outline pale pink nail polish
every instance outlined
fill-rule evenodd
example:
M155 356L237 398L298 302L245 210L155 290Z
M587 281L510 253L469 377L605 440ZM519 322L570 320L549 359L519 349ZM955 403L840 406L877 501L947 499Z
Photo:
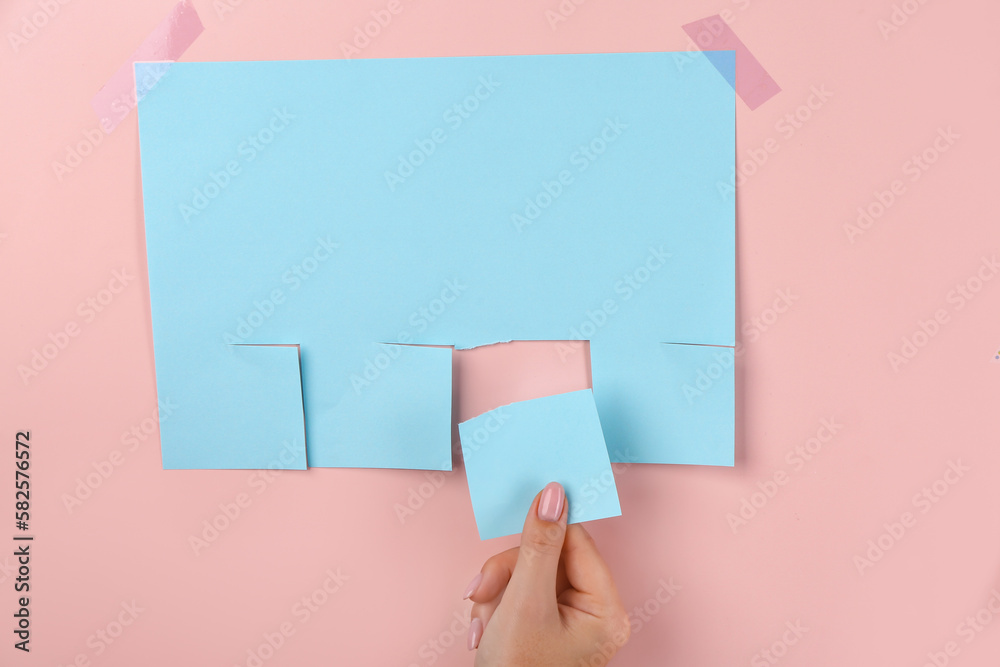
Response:
M466 589L464 595L463 599L469 599L476 591L481 583L483 577L482 573L478 573L469 584Z
M478 647L483 631L483 626L482 622L478 617L471 620L468 637L468 650L473 650Z
M544 521L557 522L562 514L564 499L565 497L563 488L558 482L551 482L544 489L541 496L538 507L538 517Z

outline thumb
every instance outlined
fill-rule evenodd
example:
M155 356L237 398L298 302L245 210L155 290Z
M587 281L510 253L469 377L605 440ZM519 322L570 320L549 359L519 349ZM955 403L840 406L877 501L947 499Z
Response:
M560 558L566 534L568 514L568 505L563 487L558 482L551 482L536 496L528 513L523 529L518 557L508 588L508 594L516 599L520 605L542 611L557 611L556 584Z

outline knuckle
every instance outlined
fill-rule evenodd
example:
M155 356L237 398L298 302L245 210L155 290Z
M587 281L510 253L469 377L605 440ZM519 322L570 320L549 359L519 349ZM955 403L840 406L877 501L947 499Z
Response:
M499 573L509 569L516 560L518 555L518 547L514 547L505 551L495 554L486 560L482 568L482 573L493 572Z
M548 526L543 528L533 530L529 535L522 548L522 551L527 550L535 553L531 555L554 556L558 556L562 548L562 531L556 526Z
M484 572L492 570L500 567L502 554L495 554L486 560L483 565L482 570Z

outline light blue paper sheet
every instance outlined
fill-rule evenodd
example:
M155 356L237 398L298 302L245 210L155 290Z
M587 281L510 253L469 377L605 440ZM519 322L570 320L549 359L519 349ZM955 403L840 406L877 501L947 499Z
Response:
M627 447L642 461L731 465L733 384L731 372L691 410L680 391L686 375L698 371L695 346L666 344L734 345L734 203L718 196L717 182L728 182L734 159L734 91L702 54L679 70L670 52L617 54L175 64L138 105L146 237L158 393L184 406L161 429L165 468L257 468L305 433L309 466L450 469L451 351L426 345L469 347L511 340L591 339L594 392L612 453ZM291 354L277 344L298 344L301 356Z
M551 481L559 482L565 489L569 505L569 524L621 515L616 485L592 392L588 389L509 404L459 424L460 437L472 504L480 536L483 540L521 532L529 508L535 495Z

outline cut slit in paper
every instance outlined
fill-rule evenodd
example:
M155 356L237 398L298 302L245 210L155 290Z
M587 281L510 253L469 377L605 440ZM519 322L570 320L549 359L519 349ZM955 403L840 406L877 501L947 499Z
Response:
M178 63L138 104L148 264L158 393L189 406L164 423L161 435L165 468L252 467L305 429L309 466L451 469L451 350L510 340L590 339L595 395L611 455L658 463L733 464L733 377L728 370L690 406L685 392L712 357L668 341L734 346L735 280L734 203L718 197L717 183L729 180L734 157L734 92L701 54L679 71L670 52L572 55L274 62ZM301 366L272 349L235 346L300 344ZM270 365L249 368L237 350L255 350Z

